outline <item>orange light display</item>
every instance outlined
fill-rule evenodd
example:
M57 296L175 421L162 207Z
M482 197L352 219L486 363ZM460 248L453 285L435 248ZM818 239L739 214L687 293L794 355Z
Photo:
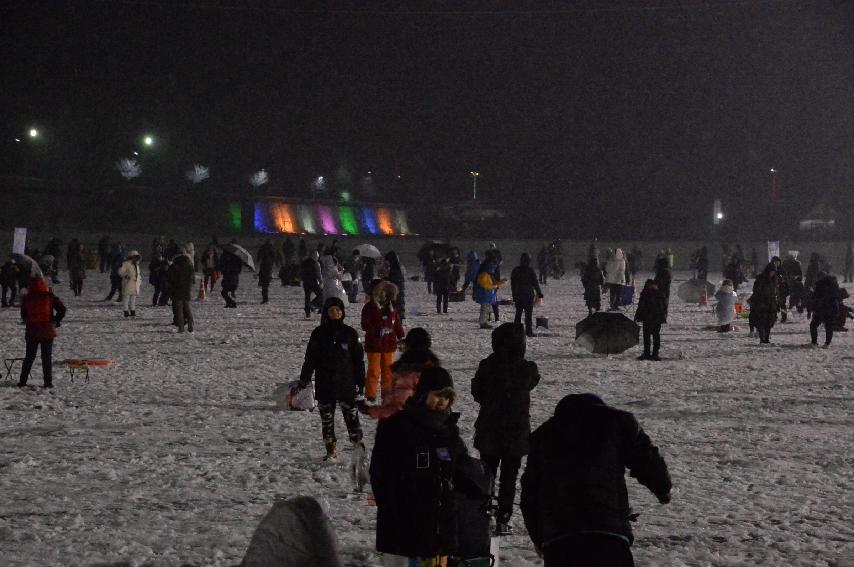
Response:
M298 222L297 224L294 214L289 205L282 203L275 203L271 205L270 210L275 226L281 232L291 234L299 232Z
M377 211L377 219L380 231L385 235L391 235L395 234L395 230L392 216L389 210L380 207Z

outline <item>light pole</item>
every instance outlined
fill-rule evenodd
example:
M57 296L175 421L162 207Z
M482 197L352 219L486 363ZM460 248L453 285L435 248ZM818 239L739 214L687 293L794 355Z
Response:
M472 176L473 182L473 200L476 200L477 196L477 180L480 174L478 171L470 171L470 175Z

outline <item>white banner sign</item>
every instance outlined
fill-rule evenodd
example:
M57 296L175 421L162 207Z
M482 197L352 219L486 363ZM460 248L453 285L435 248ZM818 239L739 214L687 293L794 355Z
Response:
M25 228L20 228L16 227L14 230L13 243L12 252L16 254L24 254L25 252L27 229Z

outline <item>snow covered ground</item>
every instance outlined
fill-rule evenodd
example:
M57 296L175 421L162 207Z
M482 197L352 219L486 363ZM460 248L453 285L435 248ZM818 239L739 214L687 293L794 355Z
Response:
M273 287L271 304L262 306L254 278L242 276L239 309L223 309L219 295L194 305L197 333L178 335L171 330L169 309L147 307L151 287L145 286L137 320L124 320L119 305L101 301L108 287L105 275L90 272L82 298L74 298L64 284L56 287L70 310L55 345L55 359L89 356L113 358L113 367L93 370L91 382L69 382L65 368L56 365L54 391L14 388L14 381L0 381L0 546L3 565L237 565L256 526L276 498L306 493L327 499L346 565L378 565L373 547L376 510L352 490L346 466L349 447L337 464L324 464L318 413L275 411L270 396L276 385L297 377L306 340L316 321L302 318L302 289ZM574 326L583 313L580 285L575 276L546 285L546 302L537 313L549 316L552 335L529 340L528 357L539 364L543 380L533 394L533 426L549 418L558 400L568 393L593 391L613 405L633 411L667 459L675 485L673 503L664 507L630 478L630 496L639 518L634 551L638 565L790 565L854 565L854 423L852 419L853 333L838 333L830 350L809 350L805 318L774 327L771 347L761 347L743 329L725 336L703 329L715 319L708 309L686 304L674 296L663 336L663 362L637 362L637 349L612 357L593 356L573 346ZM408 289L409 326L425 326L433 335L435 348L457 383L464 438L470 443L476 411L467 387L479 361L490 352L490 333L477 328L474 303L452 303L449 316L436 315L423 284L411 282ZM518 512L513 521L517 534L504 540L502 565L539 566ZM4 357L23 356L23 332L15 309L0 312L0 348ZM371 445L375 424L365 420L366 440ZM30 384L41 385L41 372L38 360ZM346 314L351 323L358 320L356 305ZM689 275L678 272L676 285Z

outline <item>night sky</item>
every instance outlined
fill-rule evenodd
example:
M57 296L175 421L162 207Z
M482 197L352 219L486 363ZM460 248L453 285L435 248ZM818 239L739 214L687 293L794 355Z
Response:
M115 182L114 162L138 149L143 132L157 136L157 147L143 154L144 183L181 185L183 171L195 162L211 167L211 187L243 190L252 171L264 167L272 178L268 191L304 196L318 174L359 195L361 179L371 170L378 200L469 199L472 169L480 170L479 193L485 199L519 204L548 222L636 227L651 223L700 223L711 219L712 199L718 197L734 219L768 206L771 167L778 169L780 200L808 209L828 195L851 194L854 166L854 3L845 1L639 2L388 3L389 9L339 9L302 11L285 2L250 3L251 9L224 2L13 2L0 9L2 28L4 174L36 164L39 174L96 187ZM38 143L13 143L33 124L45 133Z

